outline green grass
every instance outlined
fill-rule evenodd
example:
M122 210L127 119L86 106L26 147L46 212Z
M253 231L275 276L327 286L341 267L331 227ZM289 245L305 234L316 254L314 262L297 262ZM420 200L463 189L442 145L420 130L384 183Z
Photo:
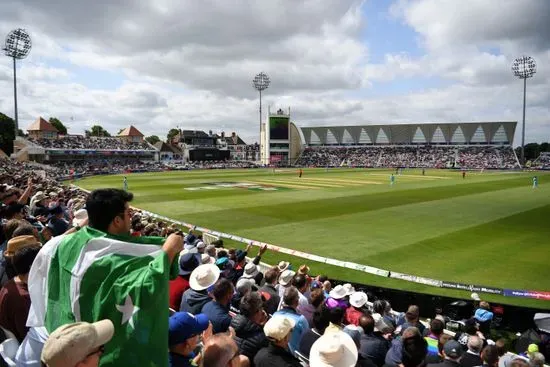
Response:
M536 191L531 188L531 173L487 172L470 172L464 180L458 171L430 170L423 177L420 170L406 170L393 187L389 185L390 171L370 169L309 169L299 178L294 170L255 170L185 171L128 175L129 188L136 195L133 205L178 220L264 242L336 259L355 262L394 271L449 281L507 288L550 291L549 283L550 209L550 174L538 173L540 185ZM308 263L313 271L326 273L335 278L385 287L458 297L470 297L468 292L436 288L378 276L295 258L294 264ZM95 176L76 183L86 189L122 186L122 176ZM488 295L484 299L511 304L550 309L550 302ZM214 182L242 182L280 188L273 191L241 188L215 187ZM272 263L289 256L269 253L263 258Z

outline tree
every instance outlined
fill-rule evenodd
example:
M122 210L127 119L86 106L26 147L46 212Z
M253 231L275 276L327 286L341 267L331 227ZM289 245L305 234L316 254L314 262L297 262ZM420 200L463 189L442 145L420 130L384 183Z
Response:
M173 128L171 129L170 129L167 135L167 141L170 142L171 142L172 138L177 135L179 134L179 130L174 128Z
M159 137L155 135L152 135L145 138L146 141L153 145L160 141L160 139Z
M111 136L109 132L105 130L102 126L98 125L93 125L90 130L86 130L85 132L86 136L93 136L100 137L98 136L105 137L109 137Z
M13 119L9 117L2 113L0 113L0 147L9 157L13 152L13 142L15 138L15 123Z
M49 120L50 123L57 129L60 134L65 135L67 134L67 129L66 127L58 118L54 117L50 117Z

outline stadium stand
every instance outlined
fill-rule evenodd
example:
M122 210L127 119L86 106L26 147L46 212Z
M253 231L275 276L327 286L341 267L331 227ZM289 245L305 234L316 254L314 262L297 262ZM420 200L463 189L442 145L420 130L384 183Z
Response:
M452 168L475 169L509 169L520 168L514 152L510 146L500 147L490 147L472 146L468 147L452 146L386 146L384 147L310 147L306 148L296 163L297 166L316 167L392 167L415 168Z
M191 230L183 238L172 235L182 230L178 225L157 218L132 207L128 212L131 236L160 236L178 251L182 250L177 278L166 284L166 278L151 278L156 287L168 287L172 309L169 324L169 354L163 358L188 360L196 357L190 351L198 348L204 361L221 358L234 361L233 366L245 365L246 361L254 361L257 354L284 358L287 364L307 366L321 355L332 359L331 366L398 365L410 352L411 345L425 345L416 351L420 359L434 364L443 361L450 352L444 347L453 339L456 356L465 353L472 337L480 338L484 345L493 345L493 334L491 319L493 314L488 303L472 295L473 310L461 319L452 320L444 314L427 315L414 304L401 312L394 311L388 302L351 285L328 280L327 276L311 274L308 267L284 262L271 266L260 261L267 248L260 248L256 253L249 245L244 251L224 247L223 241ZM0 167L1 232L2 254L6 254L0 263L3 287L0 292L0 356L9 365L23 365L31 360L40 360L40 350L49 351L48 335L34 327L27 329L24 325L32 303L30 292L36 279L28 276L28 272L41 244L46 244L62 222L65 233L77 232L89 222L83 207L89 197L89 193L62 185L54 179L38 175L34 165L2 159ZM503 366L541 366L548 357L550 341L549 314L536 314L533 322L538 326L523 333L512 354L504 340L496 340L497 355L490 365L501 362ZM208 318L194 302L195 318L190 318L184 311L198 296L202 297L216 320L229 316L237 327L234 341L224 333L213 335L207 324ZM292 326L281 321L280 315L302 321L298 306L302 297L309 303L312 294L319 295L319 289L324 300L313 308L312 324L300 324L303 329L291 332ZM135 353L135 345L114 340L104 352L119 359ZM281 294L278 316L272 317L266 312L264 304L274 294ZM228 279L239 292L240 302L232 302L226 281L221 279ZM392 154L400 159L414 159L410 152L397 149ZM356 314L357 325L345 325L344 315ZM294 355L285 349L289 338L299 349ZM231 352L227 357L211 345L222 345ZM440 336L441 324L455 327L453 331L446 329L444 338ZM303 350L300 338L309 338L309 350ZM202 334L202 343L190 341L192 336ZM481 352L480 358L486 362L490 348ZM69 292L71 283L55 284ZM156 312L148 316L157 321L163 313ZM112 203L100 202L107 214ZM137 329L129 334L142 331L139 322L131 326ZM420 314L440 321L419 320ZM212 289L215 302L203 289ZM230 311L226 304L235 304L239 307ZM48 352L43 352L42 358L49 358ZM351 361L344 365L341 358ZM151 360L160 357L151 354ZM419 329L426 329L421 335ZM88 358L86 354L78 358Z

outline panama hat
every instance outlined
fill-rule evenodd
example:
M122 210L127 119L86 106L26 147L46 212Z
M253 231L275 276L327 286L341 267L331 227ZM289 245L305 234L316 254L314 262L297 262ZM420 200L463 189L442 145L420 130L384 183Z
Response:
M340 299L344 298L347 294L346 289L341 285L337 285L330 291L329 296L334 299Z
M343 285L343 286L346 291L346 296L348 296L354 293L355 291L354 287L349 283L347 283Z
M349 301L352 306L359 308L363 307L368 301L368 295L363 292L354 292L350 297Z
M259 273L259 271L257 267L254 263L249 263L245 266L244 271L244 272L242 276L244 278L255 278Z
M277 266L279 271L281 272L285 271L289 267L290 263L286 261L280 261Z
M40 243L34 236L30 235L24 235L18 236L12 238L8 241L4 255L6 257L10 257L14 256L16 252L28 247L33 247L37 248L42 247Z
M83 222L88 218L88 214L86 209L80 209L76 211L75 211L74 215L73 222L72 221L73 226L77 226L81 227Z
M353 367L356 365L358 358L358 350L353 338L344 332L340 331L338 332L325 334L315 341L311 348L309 359L311 366L322 367Z
M220 274L220 269L216 265L212 264L202 264L193 270L190 276L189 282L192 289L196 291L200 291L208 288L216 283L219 278Z
M282 272L279 278L279 284L281 284L283 286L287 286L292 280L295 274L295 272L291 270L286 270Z

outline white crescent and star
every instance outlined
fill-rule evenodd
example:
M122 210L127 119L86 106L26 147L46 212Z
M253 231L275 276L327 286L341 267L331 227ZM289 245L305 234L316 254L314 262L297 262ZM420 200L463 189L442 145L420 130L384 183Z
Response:
M139 311L139 307L135 306L130 296L128 295L127 295L125 300L124 305L116 305L117 310L122 313L122 318L121 325L123 325L127 322L134 329L135 329L133 320L133 316Z

